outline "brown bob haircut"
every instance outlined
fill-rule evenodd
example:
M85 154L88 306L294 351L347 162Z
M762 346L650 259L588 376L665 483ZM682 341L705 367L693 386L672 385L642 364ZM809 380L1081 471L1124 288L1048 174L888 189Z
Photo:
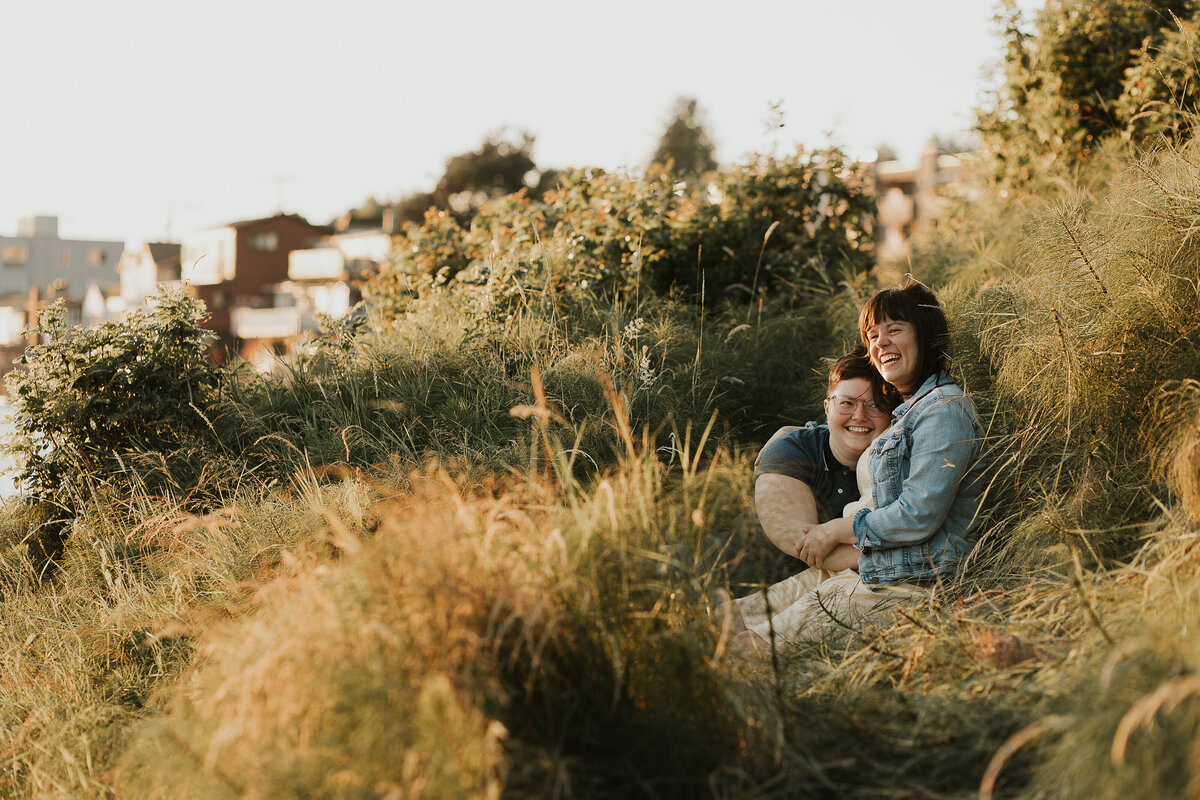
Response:
M859 329L864 345L868 344L867 331L884 320L904 321L913 325L918 343L917 387L931 375L945 368L948 342L948 326L945 314L933 292L926 286L914 280L909 280L898 287L883 290L874 295L862 308L859 318Z
M874 400L877 406L888 414L898 405L901 399L896 391L884 382L875 367L871 364L865 347L859 345L852 352L837 359L830 367L827 394L831 393L836 385L842 381L862 378L870 381Z

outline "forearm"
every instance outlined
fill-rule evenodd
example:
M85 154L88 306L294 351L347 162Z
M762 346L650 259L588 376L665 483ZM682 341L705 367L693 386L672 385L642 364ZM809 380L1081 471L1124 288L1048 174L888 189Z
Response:
M837 545L831 553L822 560L821 568L831 572L840 571L847 569L858 570L860 553L856 547L847 543Z
M806 531L818 522L815 499L809 486L800 480L777 474L763 474L755 482L755 506L759 520L769 540L789 556L797 557L797 550Z

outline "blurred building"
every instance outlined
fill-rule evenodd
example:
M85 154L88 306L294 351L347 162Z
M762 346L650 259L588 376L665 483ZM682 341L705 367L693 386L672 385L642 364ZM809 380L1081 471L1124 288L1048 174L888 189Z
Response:
M104 318L107 299L118 291L119 280L116 268L123 249L122 243L111 241L64 239L59 234L59 221L56 216L43 215L23 218L18 221L17 236L0 236L0 372L6 372L27 344L20 331L35 321L38 310L50 301L61 299L65 305L65 320L69 325L90 323ZM97 297L100 316L89 316L88 312L97 309Z
M27 297L32 289L41 297L53 296L81 302L93 286L106 295L120 284L116 268L123 249L123 242L64 239L59 236L57 216L34 216L19 220L17 236L13 237L0 236L0 298ZM79 318L67 321L82 322Z
M268 370L276 355L293 354L318 331L318 314L340 319L361 299L360 283L379 269L389 256L392 244L391 236L382 229L344 230L327 236L312 248L294 250L289 254L287 279L274 286L275 302L271 308L236 308L233 313L234 335L244 343L240 355Z
M120 280L120 309L138 308L149 297L155 295L161 286L175 286L180 284L182 260L181 255L182 249L181 244L138 241L131 241L126 245L118 265Z
M965 168L961 154L940 152L936 144L930 142L915 165L893 160L875 162L877 210L875 238L877 259L882 263L902 261L910 254L914 241L937 213L944 187L962 178Z
M181 245L181 278L190 288L191 293L206 304L211 316L204 325L218 334L222 350L227 354L238 354L245 346L265 337L273 340L276 329L258 330L241 326L235 330L235 308L239 315L246 309L267 309L274 311L276 307L276 286L288 279L289 254L295 250L309 248L330 232L328 228L311 224L297 214L280 214L267 218L236 222L184 236Z

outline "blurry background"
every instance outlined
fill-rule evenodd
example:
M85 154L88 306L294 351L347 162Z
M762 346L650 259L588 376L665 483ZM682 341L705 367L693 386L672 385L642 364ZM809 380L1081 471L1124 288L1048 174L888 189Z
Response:
M800 1L651 3L616 0L598 7L529 0L503 5L480 2L445 4L364 0L318 5L218 2L179 5L123 0L107 4L14 2L0 6L0 26L7 32L0 56L0 235L13 235L20 217L57 214L62 235L77 238L176 241L190 230L289 210L322 225L370 196L392 200L433 186L448 156L470 150L499 130L535 136L534 158L541 168L645 166L679 96L697 97L721 164L778 146L840 144L859 157L885 143L903 159L914 159L932 136L962 139L984 86L983 67L1000 58L991 0L869 0L852 4Z

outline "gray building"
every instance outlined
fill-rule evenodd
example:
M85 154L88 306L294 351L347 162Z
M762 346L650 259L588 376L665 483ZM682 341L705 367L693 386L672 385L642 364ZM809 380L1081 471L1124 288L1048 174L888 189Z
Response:
M117 268L124 246L122 242L60 239L56 216L35 216L19 220L17 235L13 237L0 236L0 296L24 295L36 287L41 296L51 295L82 300L94 284L106 296L120 284Z

